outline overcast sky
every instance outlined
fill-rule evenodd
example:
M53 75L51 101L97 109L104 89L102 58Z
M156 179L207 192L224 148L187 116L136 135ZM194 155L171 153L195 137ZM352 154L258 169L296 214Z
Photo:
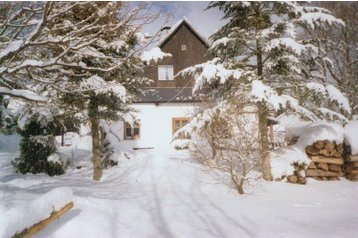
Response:
M184 17L186 17L189 21L201 34L207 38L224 24L225 21L221 20L223 13L216 9L204 10L210 2L172 2L166 1L168 2L152 2L152 6L154 10L163 10L172 14L168 25L171 26ZM152 34L156 33L160 28L163 24L166 18L163 16L152 24L145 27L143 31Z

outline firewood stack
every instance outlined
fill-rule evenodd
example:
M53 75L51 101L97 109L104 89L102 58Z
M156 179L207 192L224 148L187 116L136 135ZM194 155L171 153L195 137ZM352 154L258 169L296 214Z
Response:
M318 180L337 180L344 175L343 170L344 159L343 161L344 146L342 143L337 145L337 143L326 140L320 140L306 147L306 152L311 162L308 166L306 173L306 177L311 177Z
M358 154L354 155L348 155L346 159L346 161L345 168L346 178L353 181L358 181Z
M295 170L294 171L293 175L287 176L287 182L291 183L302 184L306 184L305 168L305 164L303 163L298 163L296 162L292 164Z

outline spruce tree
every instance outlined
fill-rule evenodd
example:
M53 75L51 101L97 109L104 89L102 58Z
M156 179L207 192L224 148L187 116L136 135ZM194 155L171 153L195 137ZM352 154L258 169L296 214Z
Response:
M211 89L213 101L220 101L229 95L233 97L239 94L249 95L251 102L256 102L259 120L260 148L262 171L264 179L271 180L269 156L268 152L269 148L267 130L267 121L268 111L273 108L277 113L284 108L296 113L309 120L318 120L317 105L304 98L307 91L315 91L317 85L323 85L324 89L328 82L324 75L320 66L316 61L318 54L317 39L304 37L299 33L308 28L313 30L324 29L328 25L335 25L344 24L341 20L336 18L323 8L309 6L305 3L285 2L211 2L207 8L217 8L223 11L227 23L212 35L212 43L210 49L216 57L213 61L184 70L184 73L199 73L196 82L196 89L200 88L205 85ZM329 97L328 92L324 96ZM336 100L341 98L330 98ZM339 106L344 106L339 102Z

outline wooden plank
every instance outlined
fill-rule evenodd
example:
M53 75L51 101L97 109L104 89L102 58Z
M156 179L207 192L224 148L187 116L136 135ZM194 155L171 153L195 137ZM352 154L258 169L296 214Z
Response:
M342 172L342 167L338 165L332 164L329 165L329 170L333 171L334 172Z
M339 177L345 175L342 173L329 171L325 171L316 169L314 170L309 169L307 170L306 171L306 176L309 177Z
M136 150L141 150L150 149L154 149L154 147L135 147L131 149Z
M341 158L328 157L318 156L311 156L310 159L315 162L321 162L331 164L343 165L344 163L343 159Z
M49 217L41 221L26 229L19 234L16 234L12 237L19 237L28 238L30 237L37 232L43 229L53 221L58 218L73 207L73 202L71 202L65 205L65 206L58 211L53 211Z
M349 174L358 174L358 168L352 165L346 165L345 168L346 173Z
M358 162L353 162L347 161L346 165L349 166L356 168L358 168Z
M347 179L353 181L358 181L358 174L350 174L345 176L346 178Z
M358 155L351 155L348 157L348 161L353 162L358 162Z

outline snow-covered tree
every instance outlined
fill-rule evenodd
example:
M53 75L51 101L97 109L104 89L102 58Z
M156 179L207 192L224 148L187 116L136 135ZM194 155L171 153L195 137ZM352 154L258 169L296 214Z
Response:
M315 61L319 55L318 48L315 44L318 40L314 38L301 38L299 33L308 27L312 30L324 29L328 25L334 25L345 24L342 20L336 18L323 8L310 6L305 3L285 2L212 2L207 8L217 8L224 12L224 17L228 22L212 36L212 43L210 49L216 57L214 60L185 70L181 73L198 73L195 89L210 88L216 100L228 97L234 97L239 94L251 95L251 102L255 102L258 107L262 173L265 179L271 179L269 158L268 153L267 118L269 110L273 109L278 112L284 108L299 114L303 117L310 120L317 120L322 113L317 110L317 105L306 96L308 92L316 92L313 86L322 85L321 96L335 101L349 113L349 107L344 108L344 99L331 92L340 92L334 85L330 85L324 76L323 68Z
M354 116L358 114L358 99L357 95L358 91L357 77L358 71L358 15L358 5L353 2L319 2L318 5L328 9L337 17L341 18L346 24L336 27L328 26L328 29L313 31L309 29L303 33L315 36L320 35L319 40L320 58L318 58L325 70L325 75L347 96L351 110L351 114L346 116L350 119Z
M129 4L122 2L47 2L45 3L27 3L17 4L7 10L7 17L2 18L0 24L1 29L0 36L1 41L0 50L0 94L6 95L40 103L45 107L58 108L54 111L58 116L65 115L69 113L76 116L81 122L90 124L93 143L94 180L100 180L102 173L100 141L100 120L118 120L131 110L127 106L138 86L146 81L139 73L146 59L142 59L139 53L150 43L151 39L146 39L140 32L142 26L153 21L159 15L148 10L148 3L140 3L133 9L129 9ZM157 52L150 60L166 56Z

